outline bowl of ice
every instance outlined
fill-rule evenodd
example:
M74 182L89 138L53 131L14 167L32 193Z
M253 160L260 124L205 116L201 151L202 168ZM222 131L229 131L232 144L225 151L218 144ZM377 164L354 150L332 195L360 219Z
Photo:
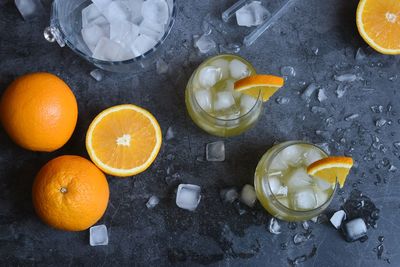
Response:
M45 31L45 38L50 41L56 41L62 46L66 45L78 54L101 69L117 72L134 72L152 64L154 60L154 56L159 51L172 28L176 15L176 0L59 0L55 0L53 4L50 25Z

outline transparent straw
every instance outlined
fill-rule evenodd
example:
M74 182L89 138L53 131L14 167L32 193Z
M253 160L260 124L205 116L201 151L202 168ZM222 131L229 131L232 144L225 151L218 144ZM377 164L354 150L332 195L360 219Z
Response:
M246 4L248 0L240 0L235 3L235 4L230 7L225 11L222 14L222 18L224 22L227 22L236 12L237 11Z
M243 44L247 47L253 44L269 27L273 25L282 14L287 10L291 3L295 2L295 0L286 0L286 2L269 17L263 24L259 25L256 29L246 36L245 37L243 41ZM236 3L237 5L240 1Z

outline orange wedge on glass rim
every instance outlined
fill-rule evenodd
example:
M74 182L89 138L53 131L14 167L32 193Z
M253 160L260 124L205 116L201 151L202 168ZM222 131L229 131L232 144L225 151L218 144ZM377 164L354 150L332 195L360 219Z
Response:
M363 39L374 49L379 52L385 54L400 54L400 0L361 0L358 5L356 17L356 21L358 30Z
M234 86L234 90L241 93L257 98L261 95L263 102L268 101L270 97L284 85L284 80L282 77L271 75L253 75L239 80L235 82Z
M104 172L111 175L123 177L134 175L144 171L150 166L157 156L161 146L162 140L162 135L160 127L153 115L143 108L133 105L127 104L112 107L103 111L94 119L90 125L86 135L86 147L91 160Z
M313 163L307 167L307 173L312 176L316 177L325 181L332 184L336 183L337 180L341 188L342 188L348 175L350 170L353 165L353 159L350 157L327 157Z

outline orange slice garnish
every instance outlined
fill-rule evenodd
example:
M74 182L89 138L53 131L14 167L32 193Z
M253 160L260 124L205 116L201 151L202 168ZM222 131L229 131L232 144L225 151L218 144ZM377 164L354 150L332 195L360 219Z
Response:
M268 101L271 96L279 89L284 85L284 80L282 77L270 75L253 75L236 81L233 88L237 91L253 97L257 99L261 93L262 101L264 102Z
M400 0L361 0L358 5L356 19L358 30L363 39L373 48L377 51L384 54L400 54Z
M115 106L102 111L93 121L89 127L86 137L86 147L91 160L102 170L108 174L124 177L134 175L144 171L150 166L157 156L161 146L162 140L162 135L160 127L153 115L144 109L134 105L128 105Z
M353 165L353 159L350 157L327 157L322 159L315 162L308 166L307 171L308 175L314 176L332 184L336 183L337 180L341 188L342 188L348 175L350 170Z

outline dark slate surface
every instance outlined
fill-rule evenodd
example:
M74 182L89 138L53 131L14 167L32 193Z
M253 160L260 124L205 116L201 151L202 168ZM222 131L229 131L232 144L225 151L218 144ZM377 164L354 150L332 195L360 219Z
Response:
M284 88L265 105L265 111L256 127L240 136L226 139L227 161L220 163L199 162L196 158L203 156L205 143L222 139L205 134L193 124L185 111L184 98L185 85L192 71L208 55L197 55L192 47L192 35L201 33L202 20L209 12L214 18L234 1L180 1L177 21L166 44L171 49L163 56L171 65L169 74L158 76L153 68L134 75L107 75L101 83L88 76L93 67L69 50L43 40L42 30L48 23L48 15L31 22L23 22L11 0L1 0L0 5L0 88L1 92L17 75L37 71L46 71L56 74L65 80L73 90L79 103L79 121L74 135L65 147L53 153L39 153L26 151L18 147L0 129L0 256L3 265L107 266L118 265L196 266L206 264L217 266L288 266L288 260L311 252L314 246L317 250L315 255L301 266L388 266L384 258L389 258L392 266L399 266L400 212L400 184L397 171L389 172L382 160L400 168L397 150L392 143L400 140L398 115L400 111L398 89L399 57L381 55L366 49L369 58L357 63L354 58L357 48L366 46L357 33L354 17L357 0L314 0L300 1L252 47L238 53L253 63L259 72L278 73L282 66L290 65L296 69L297 76L289 80ZM61 154L75 154L87 157L84 144L85 132L90 122L99 111L120 103L132 103L145 107L157 117L164 132L172 125L177 137L164 143L157 159L149 170L133 178L123 179L108 177L111 192L109 205L104 216L99 222L108 225L110 242L108 246L89 247L87 231L72 233L55 230L43 224L34 213L31 201L31 184L36 173L45 162ZM219 198L219 189L233 185L239 186L252 182L253 172L260 157L275 141L302 139L316 143L328 142L334 154L352 154L357 162L341 195L337 195L329 210L337 210L355 186L370 197L382 211L377 229L369 229L367 242L346 243L338 231L328 224L312 224L314 238L296 247L291 240L294 234L303 231L300 225L293 231L282 221L283 233L275 236L265 229L270 216L259 207L240 216L233 207L222 203ZM165 181L167 166L173 166L181 181L201 185L203 198L198 209L194 213L179 209L174 202L175 185L167 185ZM324 88L329 99L320 104L313 94L309 105L299 97L299 92L312 82ZM333 80L334 74L353 73L364 79L345 85L349 87L343 98L339 99L334 95L338 83ZM161 198L161 204L153 210L148 210L144 204L153 193ZM375 249L379 244L378 238L385 235L383 259L378 259ZM374 122L381 117L391 122L378 129ZM276 97L288 97L291 101L285 105L277 105ZM321 114L310 112L313 106L325 107L327 111ZM383 113L375 113L369 108L373 105L383 105ZM359 114L358 118L347 122L344 118L352 114ZM288 248L283 250L280 245L288 241ZM325 121L328 116L332 118L329 126ZM320 49L316 56L313 52L314 48ZM315 130L327 131L318 135Z

